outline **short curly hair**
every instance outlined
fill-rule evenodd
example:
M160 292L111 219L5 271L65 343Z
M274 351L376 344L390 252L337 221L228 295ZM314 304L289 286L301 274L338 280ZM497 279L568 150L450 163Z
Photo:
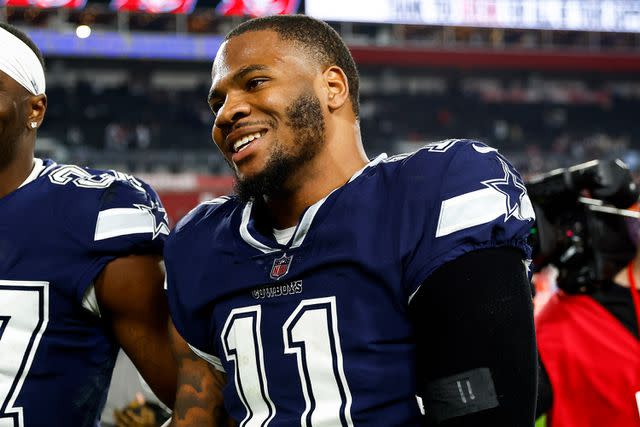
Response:
M355 62L349 50L340 36L334 29L324 22L302 15L275 15L249 20L239 25L227 34L223 41L227 41L235 37L248 32L268 30L276 32L282 40L292 41L300 44L320 66L325 67L336 65L344 71L348 82L353 112L358 118L359 114L359 77Z

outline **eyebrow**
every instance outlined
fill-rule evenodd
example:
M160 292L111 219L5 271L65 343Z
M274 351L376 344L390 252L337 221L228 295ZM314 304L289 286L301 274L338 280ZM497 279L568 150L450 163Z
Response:
M269 67L265 65L261 64L250 64L252 65L247 65L241 68L230 78L234 81L240 80L248 74L255 71L261 71L269 69ZM219 92L216 91L212 88L209 92L207 100L209 104L213 98L220 96Z

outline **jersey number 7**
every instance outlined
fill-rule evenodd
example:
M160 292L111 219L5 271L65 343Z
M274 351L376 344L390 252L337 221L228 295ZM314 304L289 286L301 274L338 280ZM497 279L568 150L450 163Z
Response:
M48 316L49 284L44 282L8 281L0 280L0 427L21 427L25 426L23 408L14 406L32 363L42 335L47 326Z

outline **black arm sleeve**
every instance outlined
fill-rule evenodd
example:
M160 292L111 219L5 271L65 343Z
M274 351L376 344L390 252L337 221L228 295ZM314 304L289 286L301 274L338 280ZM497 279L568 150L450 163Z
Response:
M534 425L537 379L537 356L535 340L531 286L527 277L520 252L512 248L492 248L468 253L442 266L425 281L410 303L410 315L416 331L417 353L416 357L418 390L423 399L427 416L426 426L469 427L530 427ZM482 377L488 378L495 395L486 397L497 401L492 408L434 419L430 414L430 405L439 403L428 397L434 384L463 372L489 372Z
M550 411L552 405L553 397L552 388L551 383L545 368L540 359L539 361L538 384L538 392L536 408L536 418L537 418Z

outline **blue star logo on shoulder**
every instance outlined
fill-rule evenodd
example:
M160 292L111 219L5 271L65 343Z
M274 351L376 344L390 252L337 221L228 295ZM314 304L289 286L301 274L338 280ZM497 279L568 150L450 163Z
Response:
M281 257L274 259L270 274L270 278L275 280L279 280L279 279L287 274L289 270L293 256L287 256L285 252Z
M510 217L514 216L519 219L523 219L520 214L519 209L521 203L526 194L526 187L504 161L498 157L504 172L504 177L496 179L486 180L481 183L486 186L493 189L506 196L506 206L505 223ZM517 200L513 200L510 194L514 189L518 189Z
M158 203L152 200L149 206L142 204L134 204L135 207L149 214L151 218L153 231L152 232L152 239L155 239L159 234L169 235L168 218L165 209L161 207Z

